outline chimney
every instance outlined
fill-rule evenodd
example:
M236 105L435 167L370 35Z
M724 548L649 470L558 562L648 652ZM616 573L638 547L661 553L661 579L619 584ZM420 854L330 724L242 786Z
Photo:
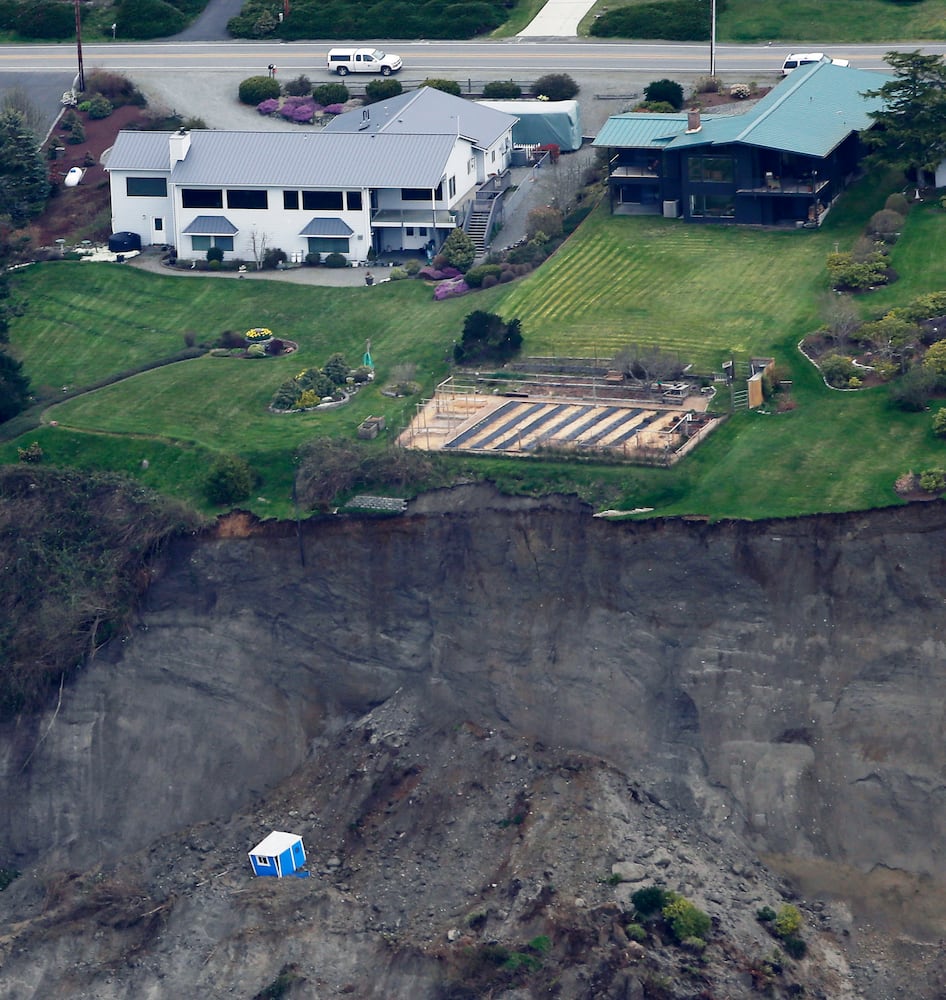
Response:
M189 131L182 127L178 132L172 134L169 139L170 165L172 168L176 163L185 159L190 146L191 139Z
M687 127L686 132L688 134L699 132L701 129L701 119L699 109L692 109L688 111Z

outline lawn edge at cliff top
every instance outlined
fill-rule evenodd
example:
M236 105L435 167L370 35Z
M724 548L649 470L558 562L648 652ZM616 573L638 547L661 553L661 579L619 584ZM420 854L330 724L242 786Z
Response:
M783 414L739 414L674 470L519 460L451 458L457 475L488 476L513 491L574 491L596 502L657 508L656 513L755 518L860 509L897 503L892 484L905 471L946 465L945 447L932 436L929 414L906 414L887 408L887 388L851 393L829 391L795 346L819 321L819 299L828 293L823 261L836 242L848 247L866 218L882 204L888 189L864 182L853 189L819 232L771 232L730 227L687 226L677 220L612 218L602 205L552 260L521 282L438 304L419 281L394 282L372 288L314 288L279 282L242 282L145 274L122 266L63 262L28 268L15 278L16 293L30 299L29 309L11 325L11 342L35 385L55 400L63 385L89 385L110 374L176 353L189 331L199 342L264 324L300 345L290 357L251 361L206 356L149 371L59 404L49 414L60 426L35 431L0 449L0 460L16 461L16 447L38 439L50 462L121 470L202 507L198 478L209 456L221 452L245 456L262 478L248 507L263 516L288 516L294 450L313 435L353 438L356 425L367 415L385 415L391 436L410 419L417 398L390 399L379 392L397 364L414 363L425 394L447 373L449 356L466 314L479 308L522 318L527 352L606 356L626 344L659 342L710 371L728 356L773 355L792 380L797 409ZM265 409L277 386L305 367L321 366L336 350L356 364L370 336L379 378L341 409L278 417ZM890 289L858 300L865 315L875 315L924 291L946 288L946 216L933 204L913 211L893 257L908 275Z

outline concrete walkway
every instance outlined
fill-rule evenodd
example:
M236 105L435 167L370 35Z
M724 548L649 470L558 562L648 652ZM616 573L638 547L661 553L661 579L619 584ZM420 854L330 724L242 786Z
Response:
M532 37L554 38L559 37L576 37L578 33L578 25L594 5L595 0L547 0L546 4L531 22L516 36L521 38Z

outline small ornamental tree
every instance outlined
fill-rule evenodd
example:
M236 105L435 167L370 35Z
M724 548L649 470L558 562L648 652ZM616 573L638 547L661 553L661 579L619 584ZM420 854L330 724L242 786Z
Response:
M248 105L255 106L268 99L278 99L281 92L280 84L274 79L264 76L254 76L243 80L239 86L238 94L240 102Z
M570 75L562 73L552 73L543 76L536 80L533 86L533 93L538 97L543 97L550 101L563 101L573 99L579 93L579 86Z
M224 455L217 459L209 471L205 484L205 494L210 503L217 505L233 504L246 499L249 495L253 485L254 477L249 465L242 459L236 456Z
M448 236L439 253L444 256L448 264L464 272L470 268L475 257L475 247L470 236L462 228L455 228Z
M679 110L683 107L684 95L683 87L678 83L669 79L662 79L649 83L644 89L644 96L647 102L666 102L675 110Z
M336 386L341 386L345 384L347 378L351 371L350 367L340 353L336 353L331 356L323 367L323 372L332 382Z

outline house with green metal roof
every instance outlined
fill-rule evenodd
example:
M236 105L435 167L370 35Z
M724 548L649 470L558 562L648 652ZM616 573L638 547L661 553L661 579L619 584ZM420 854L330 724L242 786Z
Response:
M869 113L880 108L880 99L863 96L892 79L889 75L865 71L824 61L796 70L760 100L739 114L702 114L698 111L665 114L627 113L610 117L593 143L609 152L608 190L613 214L659 214L692 222L749 224L768 226L817 226L845 187L856 174L865 151L860 134L874 125Z

